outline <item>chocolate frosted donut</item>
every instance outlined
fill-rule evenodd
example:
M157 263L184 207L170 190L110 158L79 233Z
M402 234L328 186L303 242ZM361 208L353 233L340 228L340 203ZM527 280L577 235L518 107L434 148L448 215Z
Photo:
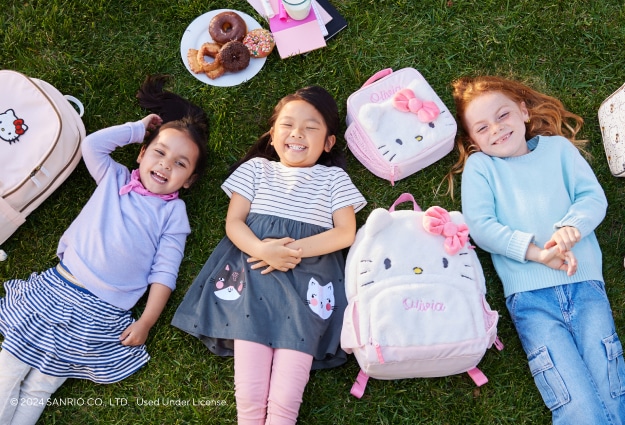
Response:
M231 41L222 46L217 57L221 64L227 71L236 72L244 69L249 65L250 59L250 53L247 47L241 41Z
M211 37L216 43L223 44L233 40L242 41L247 33L247 26L243 18L235 12L229 11L225 11L216 15L211 19L208 30Z

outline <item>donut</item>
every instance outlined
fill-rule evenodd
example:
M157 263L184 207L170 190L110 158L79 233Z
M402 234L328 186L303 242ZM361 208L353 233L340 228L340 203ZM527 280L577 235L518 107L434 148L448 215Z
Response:
M187 56L187 60L190 68L193 73L199 73L203 72L203 67L198 63L197 58L198 54L198 50L192 48L188 50Z
M204 73L209 78L214 80L215 79L222 76L225 72L226 71L224 67L220 64L215 69Z
M212 71L218 68L220 64L219 60L217 56L220 50L221 46L216 43L206 42L208 43L203 43L197 53L197 63L202 67L202 71L207 72ZM211 62L206 62L205 56L213 57L215 60Z
M207 77L211 79L215 79L220 77L224 74L226 70L216 58L214 62L207 64L212 66L210 70L205 70L203 66L199 63L198 58L200 51L201 50L193 49L192 48L188 50L187 57L191 71L197 74L204 72Z
M256 58L260 58L268 56L275 46L275 41L271 32L262 28L258 28L247 33L242 42L246 45L252 57Z
M242 17L236 13L231 11L226 11L217 14L210 21L208 30L210 35L214 42L221 44L225 44L231 40L242 41L247 33L247 27L246 23Z
M250 53L247 47L241 41L230 41L222 46L218 54L217 58L226 70L232 72L236 72L244 69L249 65L250 59Z

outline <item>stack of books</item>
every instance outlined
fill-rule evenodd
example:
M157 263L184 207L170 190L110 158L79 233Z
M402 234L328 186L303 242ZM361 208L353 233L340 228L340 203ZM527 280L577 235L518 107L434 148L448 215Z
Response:
M343 16L336 10L328 0L315 0L327 32L324 36L326 41L334 36L343 29L347 27L347 22Z
M273 34L278 52L281 58L286 58L311 51L326 46L326 42L347 26L347 22L331 4L328 0L313 0L311 10L307 18L300 20L294 20L287 16L282 18L279 13L281 0L267 0L275 14L272 18L268 16L262 0L248 0L258 13L264 16L268 19L270 29Z

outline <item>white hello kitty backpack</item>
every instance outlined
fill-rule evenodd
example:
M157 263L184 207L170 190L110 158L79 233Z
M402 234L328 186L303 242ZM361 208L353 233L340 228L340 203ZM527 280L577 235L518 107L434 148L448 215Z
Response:
M70 96L65 96L47 82L34 78L30 78L18 72L10 70L0 70L0 171L0 244L7 240L24 221L28 215L36 208L66 179L80 161L81 155L80 144L85 136L85 128L81 118L84 112L83 105L76 99ZM69 101L77 105L79 113L74 107Z
M469 242L469 232L461 213L456 211L448 212L440 207L432 207L422 212L411 195L404 192L388 210L381 208L373 210L359 231L346 259L345 287L348 305L345 311L340 345L348 353L353 353L361 369L350 393L357 397L362 397L369 377L385 380L412 378L442 377L467 372L478 387L489 381L477 367L487 349L494 344L500 351L503 347L497 336L498 313L490 309L485 297L486 290L483 272L475 251ZM412 201L413 210L395 210L396 206L405 201Z
M395 72L389 68L380 71L367 80L361 88L350 95L347 101L347 127L345 138L349 148L356 158L370 171L377 176L389 180L391 184L424 168L445 156L453 149L457 128L456 122L452 114L425 79L415 68L404 68Z

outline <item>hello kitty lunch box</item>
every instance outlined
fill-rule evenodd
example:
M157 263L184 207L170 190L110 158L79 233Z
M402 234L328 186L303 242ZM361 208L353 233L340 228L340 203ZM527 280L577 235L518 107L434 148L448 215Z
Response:
M345 136L349 149L366 168L378 177L389 180L392 184L424 168L445 156L453 149L457 128L456 122L452 114L422 75L414 68L404 68L395 72L388 68L378 72L368 79L360 89L350 95L347 101L347 128Z

